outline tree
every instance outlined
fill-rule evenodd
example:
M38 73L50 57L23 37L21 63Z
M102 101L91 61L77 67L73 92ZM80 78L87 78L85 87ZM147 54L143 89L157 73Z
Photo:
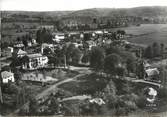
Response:
M21 80L22 76L22 73L17 69L15 70L14 71L14 77L16 81L16 82L20 80Z
M41 31L42 30L37 30L36 35L36 39L37 43L41 44L42 42L41 37L40 39Z
M80 60L82 52L81 54L81 51L77 48L73 49L73 50L71 54L72 60L73 63L78 64Z
M22 36L22 42L25 47L25 49L28 45L28 43L27 34L26 36Z
M32 96L29 101L29 114L32 115L37 115L37 105L38 107L37 101L34 96Z
M87 51L86 51L83 56L81 61L84 63L88 63L90 59L90 53Z
M163 43L161 43L160 46L160 53L163 58L164 48L165 47Z
M20 42L21 41L20 37L17 37L17 41Z
M117 75L118 72L117 69L121 63L121 57L117 54L111 54L107 56L104 61L104 71L109 74L113 75Z
M167 69L164 67L163 66L160 70L160 79L161 81L163 86L167 88Z
M1 68L2 70L0 71L11 71L11 67L9 66L5 66Z
M18 66L21 66L21 63L19 58L14 58L11 63L10 66L13 70L14 69Z
M117 90L115 85L113 81L110 79L110 80L106 86L105 90L104 88L105 95L107 95L112 96L110 95L116 96L116 90Z
M20 60L20 63L23 65L27 65L25 64L29 63L29 57L27 55L23 56Z
M47 56L51 54L52 52L53 51L49 48L47 47L43 49L43 54Z
M148 46L145 50L144 55L145 57L151 59L153 56L153 50L151 46Z
M128 73L132 72L133 74L136 70L136 58L133 54L129 53L130 54L127 53L126 66Z
M95 71L99 71L103 69L103 66L105 54L103 49L99 47L93 47L90 53L90 63L91 69L92 67Z
M152 46L153 52L153 56L155 57L160 56L160 47L158 43L156 42L154 42Z
M59 112L59 101L58 103L57 99L53 96L50 97L51 104L49 106L49 110L51 110L51 113L54 113L52 114L57 113Z
M141 79L145 78L144 77L145 72L143 60L139 60L141 61L138 61L136 72L137 76Z
M51 30L47 30L44 28L42 29L37 30L36 35L37 38L36 39L37 43L41 44L42 43L52 43L53 42L52 39L52 35L50 31Z
M113 53L120 54L122 50L120 50L122 49L116 46L110 45L108 48L106 45L105 49L106 55L113 54Z
M73 44L69 44L71 45L67 45L64 47L64 51L68 62L69 62L73 61L71 59L72 53L75 48L75 45Z

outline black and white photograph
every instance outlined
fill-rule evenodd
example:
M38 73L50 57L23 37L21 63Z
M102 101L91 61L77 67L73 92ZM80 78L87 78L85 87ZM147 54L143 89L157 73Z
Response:
M167 117L167 0L0 0L0 84L0 117L9 116L61 116L87 116L91 117L101 116L105 117L109 116L114 117Z

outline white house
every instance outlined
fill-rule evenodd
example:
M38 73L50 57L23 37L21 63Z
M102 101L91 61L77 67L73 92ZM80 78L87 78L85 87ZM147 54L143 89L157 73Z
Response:
M60 41L65 39L65 34L63 33L53 33L54 36L53 41L59 42Z
M14 48L23 48L24 46L25 45L21 42L17 42L14 44Z
M50 48L52 52L53 51L54 53L55 48L56 50L57 45L44 43L41 45L41 52L43 55L43 50L46 48Z
M27 52L20 49L18 49L13 52L13 57L22 57L28 54L27 53Z
M3 83L5 84L10 82L14 82L15 81L14 78L14 73L6 71L2 71L4 72L1 72L2 82Z
M48 57L46 56L41 55L43 54L37 53L35 54L31 54L27 55L27 56L29 60L21 66L23 67L21 68L25 69L34 70L34 69L45 68L43 67L47 66L48 61Z

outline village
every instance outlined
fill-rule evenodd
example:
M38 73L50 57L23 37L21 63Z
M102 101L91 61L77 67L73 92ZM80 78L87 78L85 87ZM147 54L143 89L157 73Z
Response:
M101 109L106 105L107 110L115 108L119 111L112 111L112 114L127 114L135 111L139 108L142 109L146 107L139 104L141 100L137 93L141 92L138 87L144 87L151 91L165 92L167 84L167 48L165 44L160 44L156 42L147 47L140 44L130 42L126 39L132 36L127 34L124 30L119 30L113 31L109 29L104 29L84 31L75 31L63 32L55 31L55 27L51 25L41 25L35 33L33 37L31 34L16 38L12 45L7 46L1 49L1 61L0 100L3 107L2 114L13 115L59 115L94 115L103 113ZM159 94L158 100L165 101L165 97L160 96L164 94ZM77 100L76 105L72 105L69 101ZM118 96L120 100L112 103L112 99L115 101ZM125 98L129 98L125 102L119 101ZM124 87L119 89L118 85L122 84ZM159 104L159 108L166 105ZM157 98L154 94L152 99ZM84 86L81 82L87 83ZM132 96L132 99L127 97ZM120 110L124 108L127 110Z

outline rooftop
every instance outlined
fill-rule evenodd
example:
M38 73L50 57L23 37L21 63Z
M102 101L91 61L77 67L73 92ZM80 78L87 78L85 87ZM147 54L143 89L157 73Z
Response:
M44 56L40 53L36 53L34 54L30 54L26 55L30 58L35 58Z
M157 68L153 68L151 69L147 69L146 72L148 76L152 76L157 75L159 74L159 70Z
M11 77L9 76L14 75L14 73L6 71L5 71L1 72L1 74L2 78Z

